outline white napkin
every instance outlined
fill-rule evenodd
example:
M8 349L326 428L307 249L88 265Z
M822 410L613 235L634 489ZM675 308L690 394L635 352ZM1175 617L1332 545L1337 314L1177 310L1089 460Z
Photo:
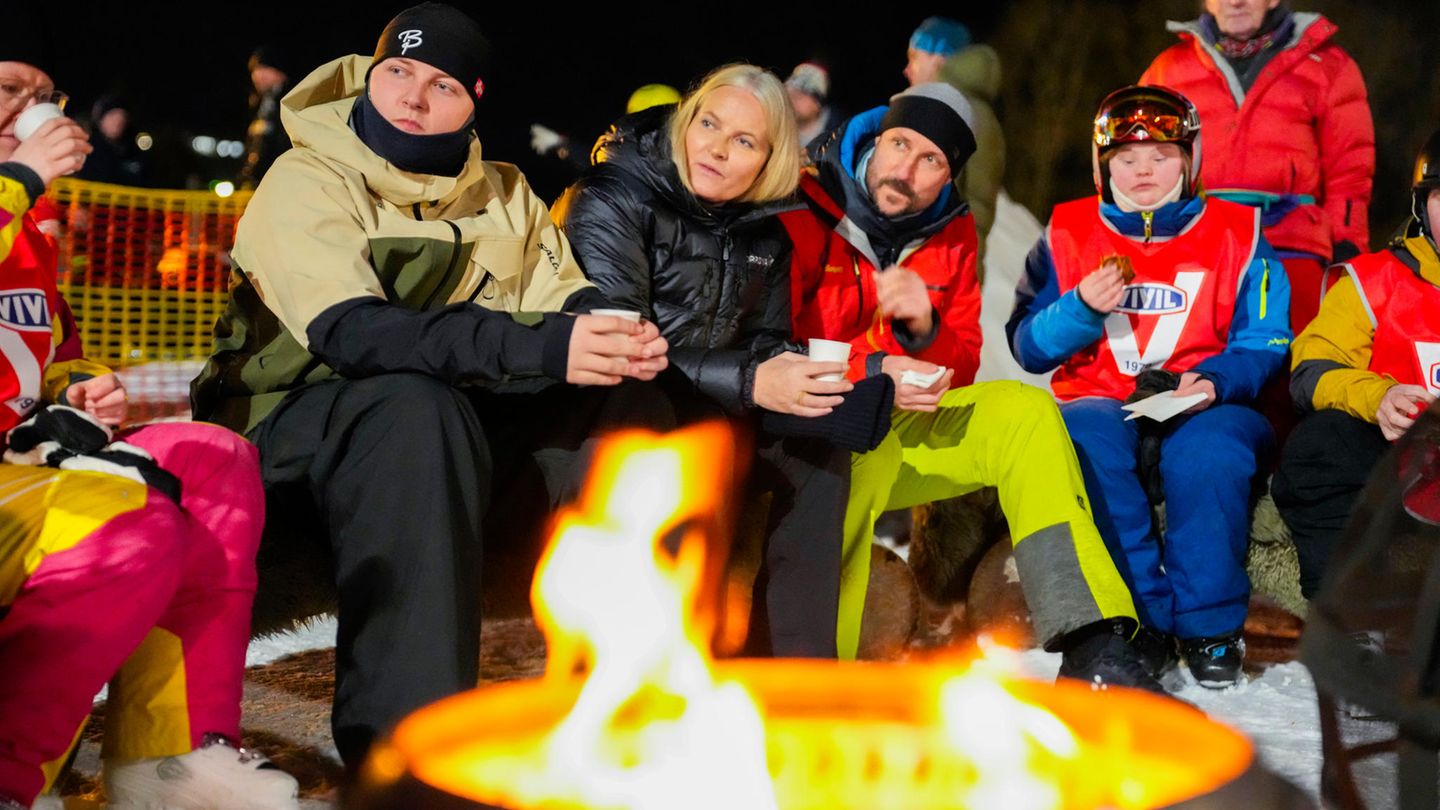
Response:
M1122 406L1122 409L1131 412L1125 421L1129 421L1144 416L1158 422L1163 422L1183 412L1206 398L1206 394L1198 393L1176 398L1174 390L1159 393L1145 399Z
M908 385L923 388L927 388L932 385L947 371L947 367L939 367L936 371L930 374L921 374L913 370L907 370L902 373L901 380L901 385Z

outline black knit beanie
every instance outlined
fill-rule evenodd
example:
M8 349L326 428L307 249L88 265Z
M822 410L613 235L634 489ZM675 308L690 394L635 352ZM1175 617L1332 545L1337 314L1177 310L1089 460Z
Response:
M4 20L0 27L0 62L21 62L40 69L55 79L55 49L48 20L36 10L26 8L26 4L19 4L18 8L7 8L4 13Z
M904 127L916 131L934 143L946 156L952 178L957 175L976 148L976 139L967 121L974 114L964 95L946 82L933 82L912 87L892 98L880 128L882 132L895 127Z
M440 70L460 81L473 95L473 100L478 100L484 92L484 78L488 73L490 46L473 19L452 6L443 3L427 2L403 11L391 20L379 38L371 68L388 58L399 57L417 60Z

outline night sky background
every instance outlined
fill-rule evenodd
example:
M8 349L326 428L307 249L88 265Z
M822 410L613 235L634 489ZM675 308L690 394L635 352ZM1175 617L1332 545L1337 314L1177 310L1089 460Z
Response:
M675 12L617 3L593 4L586 13L562 14L523 0L502 12L501 4L455 3L477 19L493 45L492 68L476 117L487 158L520 163L547 198L559 194L546 165L528 149L529 124L539 122L588 144L621 112L630 93L643 83L662 82L683 89L714 66L731 61L750 61L771 67L784 76L795 63L811 57L824 57L832 66L838 101L848 109L878 103L904 88L905 43L924 13L897 14L871 24L815 29L813 4L768 8L762 21L709 5L694 10L716 13L702 22L676 19ZM320 4L263 2L244 3L104 3L61 23L63 65L55 72L57 85L72 95L75 115L85 114L99 93L119 93L133 105L134 124L158 137L153 154L193 162L185 147L194 133L240 139L247 122L247 56L261 42L280 46L303 73L343 53L372 53L379 32L404 2L351 2L341 10ZM979 32L991 30L1000 12L963 15ZM512 9L522 5L531 10L522 16Z
M505 3L455 3L478 20L494 48L493 66L476 116L487 158L519 163L541 194L552 199L563 187L566 172L556 163L538 158L528 149L528 125L538 121L588 144L618 115L632 89L653 81L685 88L716 64L746 60L772 68L783 77L798 61L819 57L831 67L833 100L843 111L860 112L904 88L905 46L910 32L928 14L944 13L969 23L978 40L993 43L1004 62L1005 88L998 108L1009 141L1007 188L1042 218L1055 201L1089 193L1088 120L1105 92L1134 80L1153 56L1175 39L1163 29L1165 18L1194 18L1200 4L1192 0L1036 0L938 5L881 3L865 18L844 19L831 3L678 3L662 6L609 2L567 12L522 0ZM167 186L222 178L238 170L239 161L201 160L187 147L194 134L241 140L247 120L247 55L260 43L279 45L302 73L341 54L371 53L380 30L404 2L355 2L342 6L253 0L245 3L74 3L42 10L61 49L54 80L73 97L72 114L85 116L97 95L117 92L132 105L134 128L155 134L151 168ZM1440 122L1440 1L1297 0L1295 8L1323 12L1342 27L1338 39L1365 72L1381 139L1373 226L1387 232L1398 215L1415 149Z

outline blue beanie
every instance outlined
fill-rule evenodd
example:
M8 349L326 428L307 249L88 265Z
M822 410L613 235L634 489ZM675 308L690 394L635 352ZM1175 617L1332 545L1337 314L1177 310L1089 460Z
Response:
M971 34L967 26L960 22L946 17L932 16L923 21L912 35L909 41L910 47L923 52L947 56L969 45L972 41Z

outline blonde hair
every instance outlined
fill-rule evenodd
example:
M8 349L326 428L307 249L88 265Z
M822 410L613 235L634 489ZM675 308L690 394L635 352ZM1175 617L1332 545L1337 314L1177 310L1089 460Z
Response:
M691 194L695 194L688 172L688 162L685 145L685 134L707 96L720 87L735 87L748 91L759 103L765 115L770 152L759 174L751 185L736 201L756 203L782 199L793 194L798 184L801 168L801 156L796 118L788 94L777 76L755 65L735 63L715 69L681 100L668 122L668 132L673 160L682 184Z

